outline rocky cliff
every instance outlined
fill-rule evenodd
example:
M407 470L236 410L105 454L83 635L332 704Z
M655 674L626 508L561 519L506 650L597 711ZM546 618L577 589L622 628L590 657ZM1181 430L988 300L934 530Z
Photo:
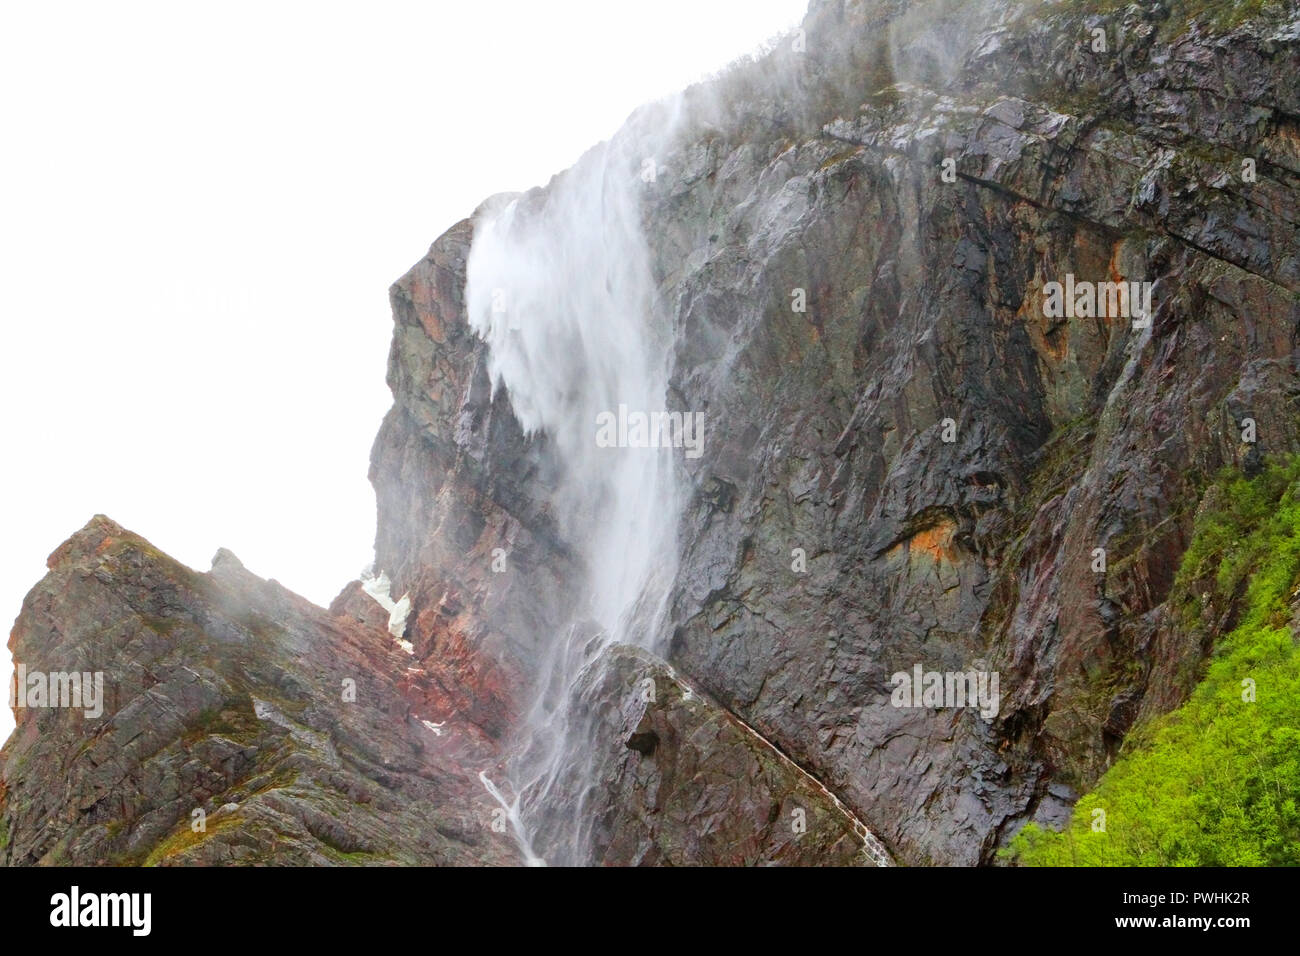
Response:
M673 333L672 407L706 411L714 425L700 459L686 462L692 494L680 528L669 660L841 797L907 862L979 863L1023 820L1055 821L1106 766L1133 721L1179 703L1206 647L1171 632L1163 608L1202 487L1218 466L1296 448L1297 176L1297 11L1192 10L1159 4L1100 10L1085 5L824 3L813 4L802 39L685 94L675 129L640 195L652 266ZM546 509L554 465L544 439L526 440L487 372L487 346L467 329L464 278L474 225L470 220L450 230L392 291L397 328L389 371L396 401L375 446L371 471L380 499L379 561L415 596L417 640L441 653L471 644L508 669L529 658L529 637L561 626L576 568ZM890 675L913 668L960 670L980 660L1003 676L1003 706L992 722L966 711L892 708ZM1152 282L1153 314L1147 323L1112 317L1047 318L1044 288L1064 279ZM564 177L520 201L540 216ZM650 109L634 117L626 137L663 119ZM500 582L489 571L494 548L511 555Z
M816 0L799 35L664 104L638 111L608 149L625 158L657 304L651 320L668 348L668 408L705 415L701 455L678 458L681 489L661 631L638 650L615 643L583 667L566 720L585 750L521 803L532 848L552 861L610 863L985 863L1026 820L1055 825L1109 764L1131 726L1184 700L1211 642L1181 635L1164 608L1200 496L1216 469L1300 449L1295 336L1299 319L1300 12L1294 4L920 3ZM49 575L28 597L9 646L30 668L105 670L110 703L98 724L64 711L24 712L0 760L6 861L519 862L524 852L501 828L480 772L497 781L547 682L538 676L548 642L582 624L591 560L554 506L568 466L553 435L525 431L468 311L467 266L477 231L508 203L516 219L543 221L579 171L521 197L500 197L445 233L390 292L395 324L388 376L395 400L373 448L370 474L379 502L376 563L412 601L404 654L355 586L327 613L221 559L207 576L182 568L100 518L55 553ZM964 707L895 707L891 675L922 670L997 672L1002 692L995 715ZM1049 307L1051 283L1149 283L1150 315ZM191 835L190 811L207 807L208 835ZM338 699L344 677L358 681L356 702Z
M11 865L516 865L524 863L506 815L477 776L500 761L500 745L472 719L454 712L438 721L457 671L454 662L422 666L387 632L388 614L353 584L326 610L249 573L229 551L219 551L208 574L193 572L101 515L51 554L48 574L27 597L9 644L31 690L37 675L103 675L102 697L87 691L68 708L30 699L15 711L18 727L0 755L0 859ZM630 702L629 727L612 722L604 761L624 756L612 778L656 752L643 738L665 744L645 773L681 773L685 779L650 790L622 781L638 795L618 811L652 816L667 801L666 823L645 826L659 846L645 863L885 862L883 849L832 795L715 704L694 694L660 664L630 657L619 673L635 685L616 697L612 678L598 696L601 707ZM781 810L811 815L817 836L803 843L771 831ZM671 846L686 828L719 814L735 821L727 828L698 827L700 846ZM752 826L729 798L734 778L747 810L763 814ZM647 679L665 696L641 695Z
M220 552L207 575L187 569L104 517L96 517L50 557L48 576L27 596L9 645L26 672L104 674L102 715L67 707L19 708L15 732L0 755L5 839L2 856L7 864L173 864L510 863L517 859L509 843L489 839L490 798L464 766L491 755L485 741L460 727L436 728L411 706L430 690L430 682L384 630L341 613L332 614L245 570L230 552Z

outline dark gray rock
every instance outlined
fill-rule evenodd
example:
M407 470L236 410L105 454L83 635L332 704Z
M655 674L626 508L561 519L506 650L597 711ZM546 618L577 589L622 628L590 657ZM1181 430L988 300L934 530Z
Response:
M643 217L674 346L671 403L712 421L702 458L685 462L692 501L682 522L668 655L674 667L835 792L905 863L983 863L1026 818L1059 819L1066 801L1048 788L1085 789L1105 769L1132 723L1178 705L1204 646L1173 639L1162 611L1201 491L1216 468L1300 448L1294 342L1300 311L1298 14L1293 4L1251 20L1171 14L1165 4L1133 5L1104 17L1074 3L1041 9L1006 2L911 9L906 3L818 0L808 12L805 53L786 45L687 92L657 181L643 191ZM465 328L463 289L469 222L458 225L393 290L397 326L389 371L396 401L371 458L380 511L379 563L416 596L416 645L433 654L451 630L521 683L536 652L529 643L562 627L580 574L544 510L553 470L544 438L525 441L512 426L507 396L488 397L484 348ZM980 661L1001 675L1002 707L991 722L970 711L890 706L894 671L964 669ZM1154 283L1150 328L1119 318L1046 318L1044 283L1077 279ZM504 543L517 558L507 579L484 574L491 548ZM1241 418L1256 420L1257 443L1241 443ZM1091 51L1092 28L1106 30L1109 53ZM653 110L637 113L623 137L655 121ZM1091 570L1095 548L1107 550L1107 572ZM791 311L793 290L805 290L807 312Z
M0 753L0 859L9 864L275 864L279 865L510 864L520 862L512 838L491 828L494 803L476 778L478 770L492 764L496 753L475 728L450 726L438 737L412 708L421 681L385 630L329 613L245 570L229 552L221 551L208 574L195 573L102 516L94 519L50 557L50 572L28 595L9 642L10 651L27 670L101 672L105 696L102 715L90 718L83 708L20 708L16 731Z

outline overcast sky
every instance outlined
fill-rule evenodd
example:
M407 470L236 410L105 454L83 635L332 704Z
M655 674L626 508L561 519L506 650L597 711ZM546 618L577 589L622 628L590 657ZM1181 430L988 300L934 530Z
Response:
M538 186L614 130L634 107L685 86L797 23L807 0L441 0L423 3L7 3L0 14L0 266L3 534L0 540L0 614L12 621L52 550L96 513L105 513L188 565L205 571L217 547L230 548L252 569L324 605L373 558L374 498L366 478L369 448L391 397L383 381L391 327L386 288L421 257L433 239L492 193ZM13 726L6 707L0 709L0 740ZM0 672L8 689L10 660L4 652Z

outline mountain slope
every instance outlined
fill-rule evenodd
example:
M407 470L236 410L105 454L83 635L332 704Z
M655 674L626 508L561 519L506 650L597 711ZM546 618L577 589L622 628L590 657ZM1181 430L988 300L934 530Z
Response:
M663 106L639 111L606 154L629 154L660 133L654 178L640 187L640 213L672 351L669 407L705 413L711 425L700 459L684 461L689 496L674 557L669 661L841 796L905 862L984 862L1027 819L1058 825L1081 790L1096 780L1135 721L1177 705L1207 647L1180 635L1164 608L1202 490L1219 467L1297 449L1295 342L1300 266L1297 250L1297 17L1294 5L1228 16L1153 5L1097 14L1085 5L820 3L811 8L802 37ZM544 437L522 435L505 390L492 388L488 347L468 330L464 281L475 221L453 228L391 292L397 325L389 375L396 399L371 458L380 505L379 562L414 599L416 644L432 653L469 645L514 674L528 673L536 636L563 628L582 563L546 508L564 464ZM1002 708L991 722L969 710L899 709L889 703L894 672L965 669L979 662L1002 675ZM1146 328L1123 317L1047 317L1047 284L1149 281L1154 313ZM540 220L561 201L568 174L518 200L514 214ZM489 570L496 548L510 557L503 573Z

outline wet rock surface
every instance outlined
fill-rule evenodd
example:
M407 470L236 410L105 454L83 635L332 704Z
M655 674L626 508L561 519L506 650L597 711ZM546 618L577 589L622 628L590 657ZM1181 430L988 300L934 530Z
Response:
M475 776L494 754L476 728L448 724L435 733L410 703L424 681L384 629L327 612L244 569L230 552L221 551L207 575L191 571L104 517L97 517L51 556L49 574L29 593L8 645L26 671L102 673L103 713L92 719L83 708L19 708L15 733L0 752L0 813L6 837L0 856L9 865L181 865L275 864L286 865L517 864L514 841L490 828L492 803Z
M981 864L1027 819L1056 825L1107 766L1134 722L1178 706L1209 646L1174 632L1163 608L1208 477L1225 464L1254 469L1264 454L1300 451L1296 338L1300 320L1300 11L1290 3L1252 19L1138 3L1103 15L1087 4L952 4L937 13L904 3L817 0L805 20L803 50L788 43L684 94L640 204L673 355L669 407L705 415L703 456L680 462L690 501L679 529L670 632L657 637L666 659L618 646L578 694L595 787L564 781L534 813L542 852L558 849L564 821L579 821L591 860L605 864L862 863L884 858L867 826L900 864ZM509 836L487 827L494 805L474 776L499 764L518 728L541 647L582 612L584 571L548 507L562 466L544 435L524 436L464 315L471 219L451 228L390 291L395 325L387 378L395 396L370 458L379 516L375 563L412 602L405 655L359 587L342 594L329 615L224 558L198 576L99 518L51 558L51 574L29 595L9 646L29 668L104 669L110 707L96 725L69 711L22 712L0 769L6 862L520 862ZM971 708L893 707L890 676L919 665L929 671L997 671L1002 699L990 720ZM1152 316L1048 317L1046 285L1069 277L1086 282L1151 282ZM192 808L208 808L208 836L195 840L188 823ZM337 702L344 676L358 680L358 703ZM653 107L634 115L630 129L667 121ZM790 829L793 810L805 809L806 832Z
M579 687L574 717L582 739L589 741L583 761L560 778L535 809L539 821L534 848L549 859L563 860L577 845L581 859L567 862L641 866L890 865L887 851L852 814L816 781L732 715L689 686L670 667L647 651L626 645L612 645L589 670Z
M803 54L786 47L683 95L682 120L643 191L643 217L675 346L670 407L705 413L704 456L683 463L692 497L682 528L668 656L673 666L827 785L906 863L983 863L1025 819L1051 821L1104 770L1135 720L1176 707L1207 648L1171 633L1163 608L1206 479L1219 467L1300 448L1296 400L1298 108L1294 83L1300 28L1294 6L1253 21L1187 17L1154 3L1101 16L1084 5L965 4L931 17L899 4L826 1L809 10ZM492 396L483 348L465 329L463 274L472 223L453 228L393 290L397 330L389 371L396 401L371 460L380 502L379 563L419 594L416 630L439 642L446 621L514 674L526 673L534 635L553 633L581 576L542 508L553 472L544 437L525 440L509 419L507 394ZM891 707L891 675L921 665L928 670L994 669L1002 676L1000 710L990 721L970 709ZM1153 314L1146 325L1123 315L1048 318L1045 285L1070 275L1087 282L1151 282ZM494 546L511 554L508 576L494 580L487 570ZM454 554L442 529L464 507L475 519L454 522ZM1242 442L1244 419L1255 422L1256 444ZM1106 33L1107 52L1094 52L1095 28Z

